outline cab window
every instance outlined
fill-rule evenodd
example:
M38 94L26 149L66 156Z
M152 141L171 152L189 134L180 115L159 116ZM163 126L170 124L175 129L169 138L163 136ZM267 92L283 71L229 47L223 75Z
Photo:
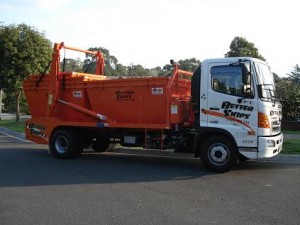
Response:
M238 96L242 96L243 94L242 68L241 66L231 66L227 65L229 66L216 66L211 68L211 82L212 80L211 86L214 91L230 95Z

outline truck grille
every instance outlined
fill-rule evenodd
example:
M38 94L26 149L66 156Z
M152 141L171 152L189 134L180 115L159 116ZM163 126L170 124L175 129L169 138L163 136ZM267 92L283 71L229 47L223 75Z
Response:
M276 132L276 133L281 131L281 123L278 121L272 121L272 132Z

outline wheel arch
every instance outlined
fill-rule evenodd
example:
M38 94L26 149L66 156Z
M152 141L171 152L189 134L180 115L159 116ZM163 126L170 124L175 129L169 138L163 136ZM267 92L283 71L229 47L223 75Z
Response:
M90 127L92 128L79 126L73 126L61 125L59 126L58 126L52 129L51 133L50 134L49 141L50 141L54 133L58 130L62 129L67 130L73 132L78 132L76 133L83 132L81 133L85 134L89 135L90 133L97 134L101 131L96 128Z
M54 128L53 128L50 134L49 139L49 144L51 141L53 136L57 130L70 130L71 127L72 129L72 130L76 130L78 129L73 129L74 127L70 126L58 126Z
M195 136L194 144L193 146L195 154L195 158L201 157L200 156L201 149L200 147L207 138L214 135L219 135L225 137L231 141L235 146L237 149L237 144L232 134L226 130L218 128L201 128L197 133Z

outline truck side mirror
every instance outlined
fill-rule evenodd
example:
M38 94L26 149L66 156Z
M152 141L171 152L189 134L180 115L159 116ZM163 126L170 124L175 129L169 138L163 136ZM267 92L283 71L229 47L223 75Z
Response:
M251 87L251 85L247 84L249 85L243 85L243 91L242 89L243 93L243 96L247 98L253 98L254 97L253 94Z
M242 68L242 75L243 91L242 89L243 97L246 98L252 98L254 97L253 92L251 85L251 71L250 71L245 63L239 63L239 64Z

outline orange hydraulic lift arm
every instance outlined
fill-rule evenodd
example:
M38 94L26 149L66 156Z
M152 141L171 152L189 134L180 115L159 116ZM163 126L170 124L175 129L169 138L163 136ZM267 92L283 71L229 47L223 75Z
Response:
M64 42L63 42L59 44L57 42L54 46L54 50L52 56L52 65L51 70L55 71L56 73L57 74L58 74L60 65L60 51L62 48L85 53L95 55L96 59L96 72L95 74L99 75L103 75L104 71L104 58L101 52L99 51L93 51L85 50L77 48L64 45Z
M172 98L171 93L171 89L173 85L176 85L177 95L180 93L178 93L179 89L179 74L182 74L187 76L188 77L192 77L193 73L188 71L180 70L179 67L178 63L177 63L172 60L171 59L171 63L173 66L173 71L171 76L169 80L167 85L166 96L167 101L166 102L166 107L167 109L170 105L171 99ZM167 114L167 121L170 121L170 109Z
M72 47L64 45L64 41L60 43L55 43L52 55L52 59L51 68L49 76L49 81L47 97L48 101L47 102L47 116L49 116L55 104L54 104L58 99L60 89L59 88L59 82L60 62L60 50L63 48L71 50L85 53L95 55L96 59L96 74L99 75L103 75L104 71L104 58L101 52L99 51L90 51Z
M64 48L67 49L71 50L85 53L95 55L96 59L96 72L95 74L99 75L103 75L104 73L104 67L105 63L104 62L104 58L101 52L99 51L90 51L81 49L68 46L63 45Z
M188 77L192 77L193 73L188 71L180 70L179 67L178 63L176 63L172 62L173 67L173 71L170 79L168 83L167 88L169 89L174 85L176 85L177 89L178 92L178 86L179 74L180 74L184 75Z

